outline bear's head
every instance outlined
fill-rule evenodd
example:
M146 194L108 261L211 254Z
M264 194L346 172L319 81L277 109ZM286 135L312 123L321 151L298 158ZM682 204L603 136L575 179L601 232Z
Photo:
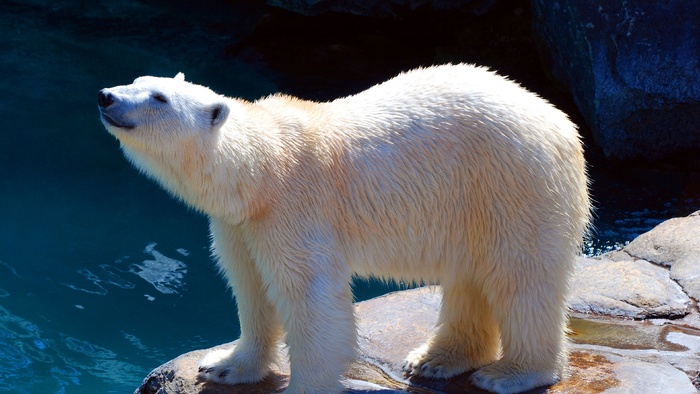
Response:
M165 136L170 139L191 136L201 133L207 133L220 128L227 118L229 109L224 98L206 87L185 82L183 73L179 73L175 78L163 78L146 76L137 78L132 84L103 89L98 92L98 103L102 120L107 130L122 141L158 138Z
M211 204L208 200L215 197L204 194L212 190L212 186L203 184L216 173L221 188L227 186L226 177L232 177L225 168L213 168L220 161L215 152L224 132L222 125L232 123L227 121L234 101L216 93L206 87L186 82L180 72L175 78L163 78L147 76L137 78L132 84L103 89L98 92L98 105L103 123L107 130L119 140L125 156L139 169L160 183L173 194L202 210L210 210Z

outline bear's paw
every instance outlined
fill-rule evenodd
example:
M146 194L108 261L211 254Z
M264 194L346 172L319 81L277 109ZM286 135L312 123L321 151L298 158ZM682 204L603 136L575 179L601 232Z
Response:
M263 363L255 357L250 357L243 349L234 348L230 349L219 349L211 351L203 357L199 364L199 378L206 381L225 384L253 383L261 381L270 371L269 364Z
M424 344L410 352L406 359L403 369L407 376L418 376L426 378L439 379L446 379L461 374L480 365L475 365L467 358L456 349L449 349L437 348L428 344Z
M500 394L520 393L537 387L554 385L559 379L559 374L557 370L526 370L510 365L503 361L499 361L481 368L472 374L471 379L473 384L481 389Z

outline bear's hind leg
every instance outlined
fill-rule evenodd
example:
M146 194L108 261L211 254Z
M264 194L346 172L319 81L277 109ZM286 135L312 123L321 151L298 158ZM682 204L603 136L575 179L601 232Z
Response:
M498 328L486 300L476 288L461 283L459 284L443 284L443 294L441 310L434 335L423 345L410 352L406 360L404 370L408 375L440 379L449 378L492 362L497 358L499 350L499 339Z
M550 385L556 383L560 377L566 362L565 339L567 316L563 288L566 284L550 280L538 280L534 278L521 278L511 291L502 291L500 300L493 302L501 307L494 311L500 327L503 354L500 360L477 370L471 377L473 383L482 389L501 394L523 392L537 387ZM502 294L511 293L506 298Z

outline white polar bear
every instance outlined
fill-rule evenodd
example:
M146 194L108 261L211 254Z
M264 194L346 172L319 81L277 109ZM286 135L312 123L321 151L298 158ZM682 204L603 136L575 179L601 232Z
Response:
M99 91L99 105L104 125L119 140L126 156L142 171L159 181L167 190L210 217L214 254L238 301L242 335L234 350L211 353L200 362L201 378L231 384L260 381L269 371L284 331L290 354L291 378L285 393L336 393L343 390L339 379L357 353L356 331L350 284L352 274L442 283L443 299L436 331L429 341L409 354L404 368L409 375L445 379L479 367L471 377L476 386L499 393L513 393L556 382L565 364L566 301L573 264L589 222L589 200L582 147L575 126L548 102L486 69L467 65L447 65L410 71L356 95L322 104L276 94L252 103L219 95L207 88L186 82L180 73L176 78L140 77L131 84Z

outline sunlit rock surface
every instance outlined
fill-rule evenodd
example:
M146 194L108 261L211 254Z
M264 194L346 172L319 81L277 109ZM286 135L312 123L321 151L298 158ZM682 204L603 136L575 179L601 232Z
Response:
M692 308L692 302L679 285L671 279L668 270L643 260L634 261L630 258L622 261L613 261L606 258L595 259L580 257L578 263L576 275L573 282L573 295L570 307L577 312L601 314L634 319L657 318L676 318L686 316Z
M671 279L677 281L688 295L696 300L700 299L700 210L685 218L676 218L668 220L646 233L640 236L624 248L624 252L637 259L642 259L661 266L668 268Z
M700 351L700 330L664 320L653 324L588 317L571 319L572 341L567 377L552 387L539 389L531 392L569 393L628 392L651 393L696 393L691 377L697 375L697 358ZM469 373L444 381L417 379L406 380L401 373L403 358L414 346L426 340L437 317L441 294L439 288L420 288L391 294L357 304L356 311L359 321L361 355L347 374L345 383L349 393L483 393L469 383ZM161 366L148 375L136 393L272 393L281 391L287 385L289 369L286 362L274 367L274 373L263 382L253 385L228 386L201 382L196 377L199 359L209 350L199 350L184 355ZM286 355L284 348L280 347L282 360ZM221 347L236 346L234 342Z
M698 258L697 248L700 243L699 224L700 212L687 217L672 219L641 236L622 251L611 253L599 259L580 258L573 286L570 357L566 375L557 385L534 390L530 393L696 393L700 382L700 320L696 303L682 285L684 279L670 273L674 264L689 264L693 269L678 271L694 275L698 265L691 262ZM397 292L355 304L359 333L360 356L347 373L345 383L349 393L483 393L469 383L469 373L447 380L406 379L401 372L404 357L410 350L427 339L437 318L441 299L441 289L435 286ZM198 362L208 349L188 353L157 368L147 376L135 393L272 393L282 391L288 382L289 367L285 361L274 367L274 373L262 383L251 385L227 386L202 382L197 379ZM665 241L676 242L655 258L648 256L664 249ZM285 348L280 346L281 359L286 360ZM634 256L646 256L656 264ZM682 232L682 236L672 236L675 230ZM235 346L234 342L220 346L226 347Z
M697 308L695 301L700 298L700 210L686 217L669 219L638 237L622 249L602 255L595 259L580 257L573 283L573 295L570 306L574 311L637 319L658 318L678 318L688 315Z

